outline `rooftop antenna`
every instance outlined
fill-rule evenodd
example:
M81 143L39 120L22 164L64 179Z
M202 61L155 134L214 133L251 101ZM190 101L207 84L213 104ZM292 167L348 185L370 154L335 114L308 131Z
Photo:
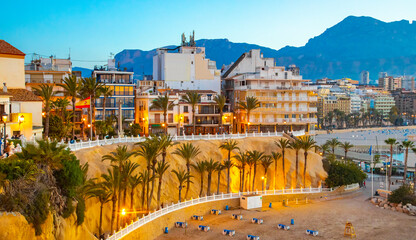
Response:
M69 56L68 58L70 61L71 57L71 48L69 48Z
M114 53L110 52L110 59L113 59L114 57Z

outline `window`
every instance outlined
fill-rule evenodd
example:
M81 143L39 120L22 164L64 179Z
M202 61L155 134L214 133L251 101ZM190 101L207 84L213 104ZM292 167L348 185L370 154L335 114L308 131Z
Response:
M168 114L168 121L169 123L173 123L173 114Z
M207 100L210 100L208 101L212 100L212 95L207 95Z
M188 106L184 106L183 108L183 112L186 113L188 113Z
M290 115L286 114L285 113L284 118L289 118L289 116Z
M296 118L296 114L292 114L292 118Z

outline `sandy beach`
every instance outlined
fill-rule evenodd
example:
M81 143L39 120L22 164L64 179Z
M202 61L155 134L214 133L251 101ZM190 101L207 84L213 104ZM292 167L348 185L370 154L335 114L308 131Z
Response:
M224 211L222 215L205 215L203 221L188 220L188 227L185 235L185 229L181 228L170 229L169 233L156 238L160 240L175 239L228 239L231 237L222 235L222 229L232 229L236 231L235 239L246 239L247 234L260 236L260 239L309 239L314 238L305 234L306 229L319 230L319 235L315 238L322 239L347 239L343 235L346 221L352 222L357 235L357 239L401 239L416 239L416 218L405 214L382 209L376 207L367 201L369 193L369 188L341 199L336 200L325 200L299 204L292 204L286 207L276 203L272 209L268 208L264 208L256 211L238 210ZM203 232L196 229L199 224L211 226L211 232ZM280 223L290 225L290 231L279 230L276 225ZM264 219L264 224L260 225L251 223L253 217ZM235 220L231 219L231 214L240 214L240 211L243 216L243 220ZM292 218L295 222L294 226L289 224Z

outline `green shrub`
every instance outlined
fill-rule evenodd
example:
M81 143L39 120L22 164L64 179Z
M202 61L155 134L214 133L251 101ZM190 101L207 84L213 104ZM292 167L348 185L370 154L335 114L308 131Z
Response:
M399 188L393 191L391 195L389 195L388 200L393 203L401 203L405 204L410 203L413 205L416 205L416 198L414 195L412 187L409 185L406 184L399 187Z
M70 217L73 212L75 211L75 207L74 207L72 198L68 197L65 204L65 207L62 214L63 217L66 218Z
M77 225L81 225L84 221L85 215L85 201L82 199L81 198L78 202L76 209L77 221Z
M366 175L356 164L349 162L343 163L345 162L335 161L330 161L329 171L328 172L328 176L325 182L328 187L333 187L351 184L355 183L359 183L363 182L366 177Z
M9 180L10 181L15 180L22 177L31 177L37 174L38 170L36 166L32 160L21 160L15 157L16 156L11 156L11 157L4 159L3 158L0 162L0 173L4 174L5 176L5 180Z
M61 163L62 168L54 172L55 177L58 185L64 195L70 198L76 196L76 191L77 187L83 184L83 173L80 164L79 160L77 159L75 155L71 154L68 159L63 159Z
M25 216L28 222L32 224L34 224L33 225L35 229L35 233L38 237L42 232L41 226L46 220L48 216L49 212L49 198L50 198L49 194L46 190L42 190L37 193L35 198L33 204L27 205L27 207L25 210Z
M17 146L18 143L21 147L22 145L22 143L20 139L9 139L7 140L9 143L13 142L14 146Z

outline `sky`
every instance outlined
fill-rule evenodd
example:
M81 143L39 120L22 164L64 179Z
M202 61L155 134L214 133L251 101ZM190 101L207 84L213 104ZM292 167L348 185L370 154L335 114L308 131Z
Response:
M0 19L0 39L5 40L27 54L26 61L30 61L33 53L49 56L54 55L58 58L67 58L70 50L74 66L89 67L105 64L111 53L115 54L125 49L137 49L148 50L168 45L179 45L183 31L187 37L195 29L195 39L227 38L233 42L246 42L276 49L286 46L304 46L310 38L318 35L350 15L373 17L383 21L415 20L416 1L412 0L313 0L212 0L208 1L202 0L161 1L95 0L50 1L2 0Z

